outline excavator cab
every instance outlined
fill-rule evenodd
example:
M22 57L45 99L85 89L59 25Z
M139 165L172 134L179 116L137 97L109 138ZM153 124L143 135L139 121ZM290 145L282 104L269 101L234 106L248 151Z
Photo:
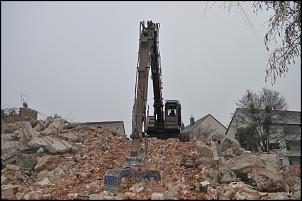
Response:
M178 100L167 100L165 104L165 118L164 122L165 132L167 137L178 137L179 134L181 129L181 105Z
M164 116L164 120L165 121L161 122L154 116L148 116L147 125L147 134L151 137L156 137L160 139L177 138L178 138L180 133L181 127L181 105L179 101L177 100L167 100L165 104Z

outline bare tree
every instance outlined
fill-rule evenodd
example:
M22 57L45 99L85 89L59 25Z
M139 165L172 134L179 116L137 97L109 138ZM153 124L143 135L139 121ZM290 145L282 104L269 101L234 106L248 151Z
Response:
M269 51L270 44L275 40L277 44L277 39L278 37L282 40L269 56L266 72L266 79L271 76L272 80L272 83L275 83L277 76L285 75L285 72L288 72L288 67L291 63L295 63L295 59L301 54L301 1L257 1L253 3L254 8L254 12L257 13L265 9L268 11L274 11L268 22L269 24L269 29L264 38L265 45L268 51Z
M241 129L237 130L237 140L245 141L244 137L238 135L242 135L247 134L249 139L250 143L257 147L260 147L261 150L267 152L271 150L270 143L273 142L279 142L285 138L285 136L281 136L284 134L277 134L272 131L272 115L275 110L287 110L287 104L282 96L278 92L263 88L261 92L256 93L248 89L246 92L236 105L241 109L236 118L238 125L244 125L245 130Z
M264 37L264 43L266 47L267 51L272 51L268 59L268 62L266 66L266 71L265 82L270 76L272 85L276 82L277 77L285 76L289 69L289 64L295 63L295 59L299 58L301 54L301 1L254 1L252 5L254 14L257 14L262 11L268 12L272 13L268 20L268 24L269 28L267 32ZM225 9L226 9L230 12L232 8L238 8L240 11L245 21L252 27L252 23L249 18L241 4L244 3L237 1L231 1L223 3ZM208 3L207 2L204 13L208 7ZM210 6L211 8L215 2ZM275 48L275 44L277 45Z

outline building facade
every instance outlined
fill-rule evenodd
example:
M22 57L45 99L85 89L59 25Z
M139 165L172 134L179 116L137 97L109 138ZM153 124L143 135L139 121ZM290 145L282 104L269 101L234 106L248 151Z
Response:
M213 134L221 134L221 135L225 134L226 130L227 130L225 126L223 125L215 118L210 114L207 115L201 118L195 122L193 117L190 118L190 124L183 129L182 132L190 133L192 137L193 136L201 135L207 137L208 137Z
M301 112L297 111L287 111L273 110L271 114L271 118L270 133L271 131L270 137L270 141L269 145L272 150L271 151L279 154L279 158L282 165L300 164L301 150ZM244 115L246 109L242 108L237 108L225 134L229 137L237 141L238 141L238 136L236 136L237 129L243 127L247 127L248 123L244 124L240 119L247 116ZM248 118L246 121L249 122Z

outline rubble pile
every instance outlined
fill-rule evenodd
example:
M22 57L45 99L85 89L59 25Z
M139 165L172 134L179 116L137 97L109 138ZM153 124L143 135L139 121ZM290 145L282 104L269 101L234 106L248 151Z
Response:
M13 124L6 124L2 122L1 145L1 160L3 166L1 170L1 198L10 199L88 199L89 195L100 193L102 190L103 177L107 169L122 166L124 159L130 148L130 140L125 137L119 136L112 129L90 126L73 125L60 118L49 118L43 122L41 120L33 129L28 122L20 122ZM9 137L15 133L17 137L15 138Z
M120 193L114 194L103 190L103 177L107 169L123 166L126 154L130 151L131 142L128 138L118 135L115 131L105 128L72 124L58 117L50 117L43 121L35 122L34 126L29 122L20 122L13 124L6 124L1 121L1 160L3 166L1 170L1 198L10 199L81 199L100 200L142 199L161 200L168 199L172 200L179 199L216 199L220 200L259 199L267 200L276 199L301 199L301 175L300 166L288 166L280 168L277 154L259 153L253 153L243 150L238 143L227 138L217 139L213 136L209 139L195 137L188 142L181 142L177 139L162 140L155 138L149 138L146 146L147 150L145 161L145 168L159 170L161 174L161 180L145 180L138 178L124 178L121 186Z

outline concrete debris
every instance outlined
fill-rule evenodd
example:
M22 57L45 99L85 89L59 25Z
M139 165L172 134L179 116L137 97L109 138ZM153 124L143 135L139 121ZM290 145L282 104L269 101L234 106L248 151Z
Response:
M38 182L40 185L49 185L50 183L49 179L48 178L44 178L42 181Z
M32 191L28 193L24 196L24 200L41 200L43 197L43 192L39 191Z
M10 196L15 195L18 191L19 186L17 185L1 185L1 198Z
M52 156L50 155L46 155L46 156L39 158L36 165L34 169L36 170L34 171L40 171L46 169L52 162Z
M290 199L290 195L284 192L276 192L274 193L260 193L261 195L261 199L264 200L286 200ZM293 197L291 197L294 199L297 199Z
M48 118L44 121L38 120L35 126L29 122L6 123L1 122L1 152L1 159L4 167L1 171L1 199L59 199L119 200L123 199L160 200L166 199L173 200L186 199L203 200L216 199L220 200L261 199L265 200L278 199L301 199L301 175L300 166L287 166L280 168L277 154L260 153L257 154L245 151L240 147L238 143L223 136L211 135L208 139L195 137L187 142L181 142L177 139L162 140L154 138L148 138L148 149L145 160L145 168L160 170L161 180L144 180L137 178L124 178L119 193L115 195L109 192L103 191L103 176L108 169L123 166L126 154L130 151L131 140L117 135L110 129L84 125L71 124L57 116Z
M220 140L222 141L217 145L217 147L218 156L221 156L227 159L231 158L235 156L240 155L245 151L240 145L239 143L232 139L227 137L223 138L225 139Z
M237 179L236 175L231 169L226 166L219 166L219 183L228 183L237 181Z
M255 176L254 179L256 183L258 190L264 192L280 192L285 191L284 186L284 184L282 172L278 172L275 170L270 170L263 168L255 168L254 172Z
M256 190L246 187L236 192L234 199L235 197L235 200L259 200L261 197L260 193Z
M200 157L203 157L214 158L212 149L205 144L202 144L199 140L196 144L198 153Z
M163 193L153 192L151 195L151 200L163 200L164 198Z
M40 147L37 151L38 156L39 155L43 153L44 151L43 147Z
M16 160L16 164L22 168L23 170L28 171L32 170L35 166L37 161L37 155L35 154L29 154L18 152L17 155Z
M15 165L9 164L7 164L6 167L7 169L16 171L20 171L22 169L20 167Z
M104 192L100 194L90 194L89 196L89 200L115 200L115 199L114 195L111 195L106 192Z
M62 153L66 152L71 151L72 145L67 142L67 141L57 138L49 136L46 136L42 137L35 137L31 139L28 143L29 146L38 148L42 147L46 150L50 151L52 153Z

